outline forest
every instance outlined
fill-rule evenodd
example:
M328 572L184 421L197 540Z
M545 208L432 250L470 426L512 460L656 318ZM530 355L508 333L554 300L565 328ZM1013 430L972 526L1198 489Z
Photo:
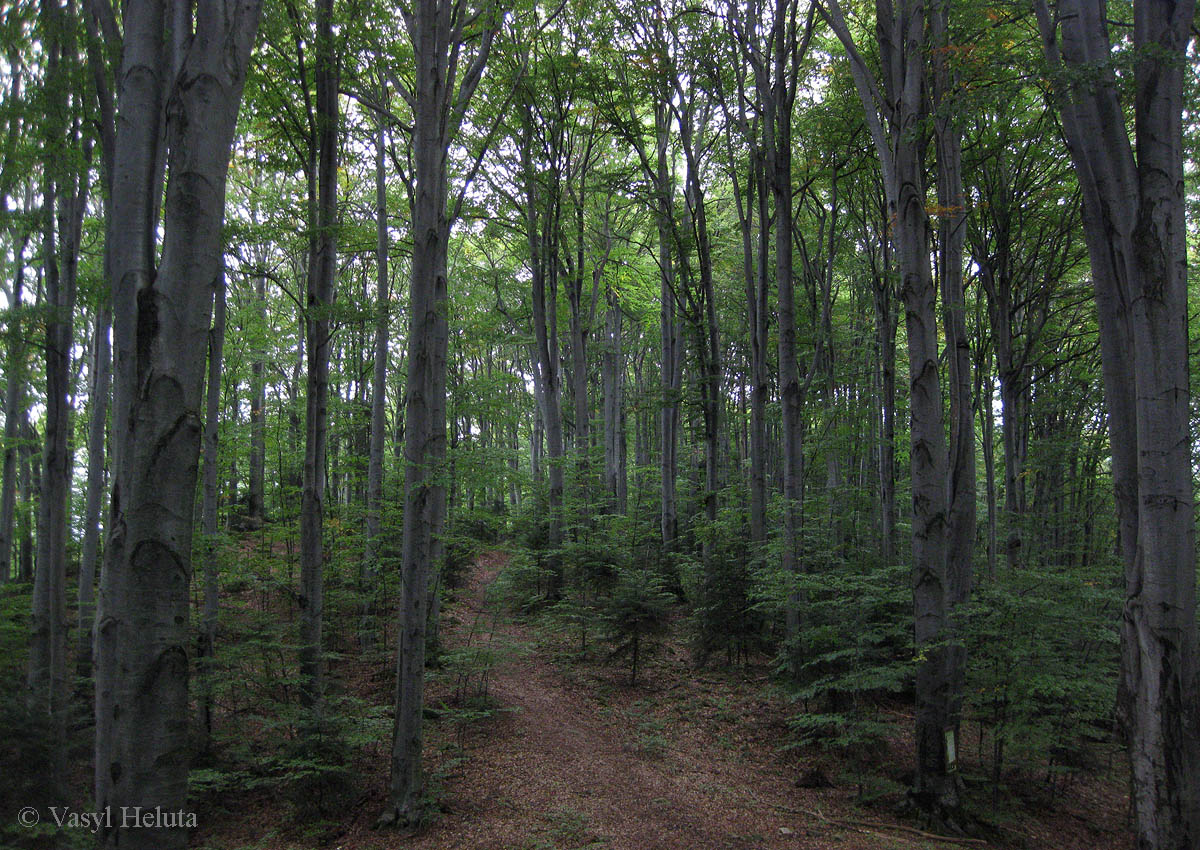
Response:
M1200 850L1200 736L1194 508L1199 320L1190 307L1189 261L1199 241L1200 75L1194 0L129 0L3 0L0 4L0 450L0 848L204 850L934 848Z

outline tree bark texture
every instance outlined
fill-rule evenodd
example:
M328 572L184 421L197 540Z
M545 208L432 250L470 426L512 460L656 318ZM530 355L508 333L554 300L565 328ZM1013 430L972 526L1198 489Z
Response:
M338 66L333 31L333 0L321 0L317 7L315 139L317 164L315 218L310 224L305 327L307 360L306 429L300 523L300 642L299 661L302 703L311 707L321 699L324 596L323 575L324 565L323 528L327 465L329 372L332 325L330 316L336 291L337 253Z
M97 620L95 806L183 809L187 799L188 625L193 510L201 432L202 387L213 291L220 284L225 181L245 74L260 12L259 0L204 0L194 8L194 30L174 19L180 8L159 0L128 0L123 7L121 65L117 72L118 108L109 218L114 327L113 488ZM105 847L127 850L173 850L187 846L186 828L127 829L116 821L101 837ZM163 161L167 169L161 252L155 265L159 209L154 200ZM113 21L113 8L93 2L93 11Z
M96 322L91 380L89 426L87 448L88 457L86 501L78 593L79 648L77 670L81 678L91 678L92 672L93 634L95 608L95 584L99 551L100 525L105 483L105 442L111 386L111 368L112 360L110 338L112 315L110 306L106 303L100 309Z
M1182 123L1183 85L1195 3L1152 0L1134 6L1134 144L1132 148L1112 66L1106 5L1098 0L1039 1L1035 4L1044 52L1051 67L1065 71L1056 82L1057 107L1083 195L1084 224L1096 299L1126 595L1121 631L1122 665L1118 707L1130 752L1137 845L1139 849L1200 848L1200 684L1197 677L1196 588L1191 446L1189 433L1188 318Z

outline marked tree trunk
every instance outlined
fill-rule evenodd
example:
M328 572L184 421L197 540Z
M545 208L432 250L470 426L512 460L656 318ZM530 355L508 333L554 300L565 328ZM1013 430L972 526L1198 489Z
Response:
M178 812L187 802L188 659L192 524L201 429L201 409L206 347L214 290L221 282L225 182L238 109L260 9L260 0L202 0L188 17L184 6L157 0L128 0L122 5L123 26L117 29L115 10L102 0L90 3L112 55L120 55L111 203L108 210L114 323L113 488L97 620L95 806L119 811L123 805ZM127 850L175 850L188 844L186 828L128 829L116 820L100 837L105 847ZM154 249L160 226L156 195L165 178L161 254Z
M952 515L948 473L952 466L947 453L942 393L938 370L939 350L935 284L929 261L930 223L925 201L926 99L926 30L929 18L924 0L876 0L876 33L882 69L882 86L870 71L850 32L838 0L826 0L820 10L849 55L851 71L882 170L888 213L899 258L901 295L905 308L909 358L912 520L912 579L916 646L921 657L916 684L916 776L910 799L935 825L961 830L961 783L956 762L964 655L953 646L954 608L969 592L970 578L956 573L970 562L959 555L962 524ZM971 411L955 407L956 424ZM960 485L957 453L954 459L955 479ZM952 357L956 362L961 354L956 340ZM954 375L956 388L965 378Z
M1037 0L1035 6L1045 55L1051 67L1062 72L1055 81L1057 107L1083 196L1084 226L1096 298L1120 542L1125 571L1126 595L1121 632L1122 658L1118 710L1130 752L1138 850L1200 848L1200 683L1197 676L1196 587L1192 470L1189 412L1187 269L1182 125L1183 87L1195 4L1190 0L1147 2L1134 5L1134 145L1130 140L1112 63L1106 4L1097 0Z

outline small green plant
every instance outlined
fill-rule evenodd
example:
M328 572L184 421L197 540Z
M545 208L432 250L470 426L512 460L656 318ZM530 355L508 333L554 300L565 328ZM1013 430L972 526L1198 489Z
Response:
M602 603L601 608L606 640L613 646L612 657L627 656L630 660L630 685L636 685L640 662L648 639L665 631L668 612L674 598L665 588L662 580L647 567L621 568L610 596Z

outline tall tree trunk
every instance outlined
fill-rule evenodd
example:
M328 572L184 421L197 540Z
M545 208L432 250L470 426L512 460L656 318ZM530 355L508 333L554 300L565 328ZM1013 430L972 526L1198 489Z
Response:
M248 465L247 517L248 525L253 528L261 526L265 519L265 413L266 391L264 352L267 322L265 288L266 278L260 274L255 277L254 290L254 305L258 321L258 340L254 344L254 351L251 366L250 395L250 447Z
M369 619L374 613L375 586L379 572L378 538L382 530L381 518L383 487L384 440L386 433L386 393L390 311L389 298L388 233L385 158L386 130L384 122L380 116L377 130L376 151L376 317L374 341L374 360L372 376L368 471L367 477L366 530L363 567L364 610L360 639L364 652L373 648L375 633Z
M402 555L402 594L398 648L395 717L388 798L379 823L415 826L423 816L424 779L422 765L424 672L430 572L440 565L446 494L442 475L446 456L446 376L448 337L447 249L451 228L463 199L460 194L453 211L448 209L447 152L457 134L488 57L498 22L486 11L483 32L470 48L464 48L463 26L480 19L450 0L415 0L405 11L405 24L412 44L415 66L413 89L405 94L413 105L411 222L413 235L404 448L405 484Z
M87 448L88 456L86 503L78 591L79 646L77 665L78 676L85 679L92 678L93 637L95 594L102 503L105 487L105 441L110 393L112 356L109 337L112 323L111 307L106 302L100 309L96 322L90 395L91 402Z
M23 234L14 250L14 273L6 342L5 375L6 382L4 407L5 423L2 449L3 455L2 477L0 485L0 583L6 583L13 577L14 523L20 455L19 447L21 416L26 381L23 343L22 298L25 266L24 253L29 235Z
M624 393L624 355L622 349L622 308L617 293L611 290L608 294L608 309L603 367L605 476L606 493L612 507L618 514L625 514L627 509L625 471L623 462L625 441L623 397Z
M529 242L534 336L535 391L537 395L546 445L546 461L548 481L549 548L549 595L555 599L561 591L563 577L559 552L563 539L564 458L565 452L561 407L560 361L557 322L558 280L558 219L561 202L554 189L543 189L536 181L532 159L534 116L532 108L527 102L523 112L522 166L526 185L526 229Z
M188 661L190 560L206 345L214 288L220 285L225 181L236 119L260 7L258 0L241 0L235 7L216 0L200 5L187 24L171 19L164 0L127 0L123 7L120 83L108 231L111 237L114 338L113 491L97 619L95 806L120 811L124 805L178 812L187 800ZM187 845L186 827L128 828L116 821L101 830L104 847L125 850L176 850ZM169 160L161 251L156 268L155 236L160 231L154 191L163 178L155 169ZM91 8L113 21L115 11L95 0Z
M323 531L328 431L329 366L332 328L329 314L336 294L337 251L338 64L333 33L333 0L321 0L317 8L316 85L317 89L315 122L317 154L316 217L311 226L306 305L306 350L308 356L305 453L300 520L300 655L301 701L311 707L321 699L323 685L322 640L324 603L323 571L324 567Z
M896 472L895 451L896 374L895 370L898 318L893 307L893 292L890 241L884 237L882 249L882 268L874 271L874 286L877 355L879 359L880 385L879 484L881 522L880 531L882 560L885 565L893 565L897 559L896 533L898 516L895 493Z
M668 160L669 132L669 114L667 104L660 102L655 105L656 158L655 184L660 280L660 383L661 390L660 435L661 506L660 515L661 536L664 553L672 553L678 533L678 516L676 500L677 458L677 440L679 421L679 395L682 384L682 366L681 345L678 337L674 255L672 249L673 187Z
M78 118L67 119L73 107L66 83L78 58L69 20L73 10L59 6L56 0L45 0L40 13L48 34L45 84L53 96L65 98L64 109L47 121L45 182L43 192L43 258L46 299L49 310L45 331L46 387L41 495L37 520L37 567L34 582L28 674L28 702L31 710L49 717L56 744L49 769L54 783L63 782L67 764L63 742L66 732L67 675L66 552L71 474L71 360L79 251L92 148L91 141L83 140L79 170L73 169L65 147L81 143Z
M197 665L201 680L199 704L202 748L207 748L212 732L213 669L219 609L218 507L219 491L219 428L224 339L226 328L226 289L223 278L214 294L215 307L212 327L209 332L203 455L204 467L201 517L203 541L204 597Z
M955 752L944 755L946 779L939 775L934 784L953 824L962 788L955 763L966 672L966 647L958 633L973 582L973 562L976 531L976 449L974 424L972 359L967 332L963 273L966 226L966 203L962 180L962 132L954 109L959 84L950 65L949 2L938 0L930 17L930 36L933 43L933 82L934 132L937 150L938 250L944 329L947 350L950 434L946 487L948 509L945 574L942 605L944 620L944 685L946 692L941 732Z
M1046 0L1035 2L1044 53L1052 68L1063 71L1055 83L1062 125L1082 191L1085 233L1095 288L1120 540L1126 583L1118 709L1130 751L1138 850L1200 848L1200 716L1195 597L1196 583L1191 449L1189 415L1187 268L1182 124L1183 86L1195 4L1189 0L1139 3L1134 6L1134 147L1130 139L1112 65L1106 5L1098 0L1059 0L1052 14Z
M905 305L910 384L912 520L912 577L916 647L921 657L916 676L916 780L911 799L924 814L940 825L961 829L961 783L956 769L957 653L948 651L948 608L962 588L957 577L948 576L948 552L960 529L949 515L948 462L938 366L939 350L935 286L929 263L929 218L925 203L924 156L928 138L923 90L926 82L926 9L923 0L902 0L894 6L887 0L877 0L876 9L883 87L876 81L853 40L838 0L828 0L821 10L849 55L852 74L864 108L865 119L882 166L889 221L894 222L893 236L899 255L901 297Z

